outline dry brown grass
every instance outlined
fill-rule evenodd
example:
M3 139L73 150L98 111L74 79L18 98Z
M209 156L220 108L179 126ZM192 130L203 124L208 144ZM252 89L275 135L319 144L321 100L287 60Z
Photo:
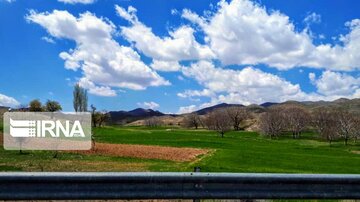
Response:
M210 150L206 149L186 148L169 147L161 146L134 145L126 144L116 144L100 143L96 143L95 149L87 151L77 151L77 153L92 155L101 155L112 156L127 157L131 157L147 159L155 159L168 160L180 162L186 162L195 160L198 156L207 154Z

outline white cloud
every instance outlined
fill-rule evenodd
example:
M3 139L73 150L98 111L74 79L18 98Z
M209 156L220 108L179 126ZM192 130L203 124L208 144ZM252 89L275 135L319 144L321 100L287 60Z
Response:
M211 101L197 105L192 105L191 110L212 106L221 103L237 103L246 105L253 104L260 104L266 102L283 102L288 100L307 101L315 101L322 100L329 101L341 98L358 98L360 95L360 79L345 73L341 73L329 71L324 71L321 76L317 79L315 73L309 73L309 79L317 88L316 92L309 93L303 92L298 84L294 84L274 74L264 72L253 67L247 67L240 70L223 69L215 66L211 62L205 61L201 61L183 69L183 74L196 80L200 85L204 86L204 90L187 90L176 95L182 98L189 98L190 100L194 97L209 97ZM184 107L180 110L185 111L189 107Z
M92 82L86 78L81 78L79 81L79 85L84 88L87 89L90 94L94 94L94 95L110 97L116 96L116 92L109 87L105 86L97 86Z
M186 91L181 93L177 93L177 97L178 96L182 98L200 97L213 97L215 95L213 91L206 89L204 89L200 91L198 90L186 90Z
M154 69L158 71L164 71L168 72L173 71L179 71L181 68L180 64L176 61L165 61L157 60L153 60L152 64L150 66Z
M315 73L311 73L313 72L309 73L309 75L308 76L311 83L314 83L316 79L316 77Z
M236 103L248 105L249 104L260 104L264 102L283 102L289 100L307 101L326 100L336 99L339 97L327 96L317 93L307 93L303 92L298 84L294 84L276 75L269 73L267 73L253 67L246 67L240 70L225 69L213 66L215 65L208 61L201 61L193 64L188 67L183 67L183 74L188 77L194 78L200 85L204 86L204 90L188 90L177 94L179 97L192 99L194 97L210 97L210 102L196 106L192 109L206 107L221 103Z
M180 107L178 112L176 113L179 114L190 113L195 111L199 108L195 105L192 105L188 106Z
M247 67L240 70L223 69L215 67L211 62L205 61L201 61L197 63L193 63L189 68L183 68L183 72L185 76L192 77L207 89L203 91L202 95L212 95L210 92L218 94L225 93L234 96L238 94L240 98L236 103L260 103L268 101L284 101L288 99L293 99L301 97L303 94L298 84L293 84L275 75L261 71L252 67ZM194 94L197 91L189 91ZM190 95L190 93L185 93L186 95Z
M38 13L32 10L26 18L29 22L37 23L47 30L50 35L55 38L65 38L76 42L76 47L68 51L60 53L60 57L65 60L65 68L73 70L77 70L81 69L83 76L87 81L91 82L96 86L101 86L92 91L95 94L113 95L109 87L127 88L137 90L141 90L151 86L171 85L163 78L141 61L139 54L130 47L120 45L112 38L116 31L115 26L107 19L97 17L91 13L87 12L83 13L77 18L66 11L61 11L55 10L52 12ZM104 90L106 93L100 93L99 90Z
M313 83L317 88L318 93L328 97L339 97L356 98L356 94L360 92L360 77L356 78L348 74L329 71L324 71L321 76L317 79L314 76L312 80ZM309 76L310 78L310 73Z
M45 37L40 38L43 40L49 43L54 44L56 43L53 38L44 36Z
M321 15L318 14L314 12L311 13L310 13L304 18L304 22L308 25L312 23L321 23Z
M128 41L133 43L136 48L145 54L145 55L157 60L169 61L192 60L213 58L214 54L213 53L208 46L199 44L195 39L194 34L194 30L189 26L182 26L174 30L169 32L169 36L161 38L153 33L151 29L139 21L136 15L136 9L130 6L127 10L119 6L116 6L116 9L119 16L128 21L131 25L129 27L121 26L121 33Z
M235 64L246 65L265 64L283 70L301 66L323 68L335 70L343 70L348 71L359 69L360 65L360 19L355 19L345 24L349 29L349 33L341 37L342 39L342 44L322 44L317 46L313 44L311 33L308 28L298 31L288 16L277 11L268 12L266 8L248 0L234 0L230 2L223 0L218 3L217 10L210 15L202 17L188 10L184 10L182 16L183 17L198 25L204 32L206 36L205 39L209 43L211 48L224 65ZM320 21L319 16L313 13L308 17L307 21Z
M138 106L148 109L153 109L153 110L158 108L161 106L157 103L152 101L150 102L137 103Z
M15 98L7 96L3 94L0 94L0 106L12 107L16 107L20 105L20 104Z
M76 3L85 4L91 4L95 2L97 0L57 0L60 2L71 4L78 4Z

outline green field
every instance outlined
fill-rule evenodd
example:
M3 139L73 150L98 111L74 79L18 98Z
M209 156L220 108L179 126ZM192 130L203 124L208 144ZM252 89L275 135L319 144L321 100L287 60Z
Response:
M360 173L360 143L344 146L342 141L333 143L331 147L327 142L319 140L314 133L304 133L301 138L295 140L288 136L283 136L278 139L270 139L253 132L232 132L226 133L224 138L219 137L215 132L204 130L191 130L175 128L167 130L169 128L122 127L107 127L103 128L96 128L94 131L96 142L111 143L153 145L180 147L204 148L212 150L211 154L203 156L192 162L177 162L165 160L93 155L87 155L67 153L61 153L57 158L53 158L53 152L35 151L28 151L24 154L20 154L19 151L6 151L0 148L0 171L20 170L25 171L192 171L194 166L200 166L203 172L255 172L278 173Z

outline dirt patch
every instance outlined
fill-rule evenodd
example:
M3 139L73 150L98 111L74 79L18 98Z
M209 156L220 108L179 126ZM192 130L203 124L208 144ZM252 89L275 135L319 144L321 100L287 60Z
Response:
M351 152L351 153L358 154L360 154L360 151L356 151L354 150L352 151Z
M158 159L175 161L182 162L191 161L195 160L198 156L207 154L210 150L206 149L186 148L171 147L159 146L135 145L125 144L114 144L100 143L96 143L95 149L87 151L78 151L77 153L85 154L89 154L89 155L93 154L113 156L127 157L131 157L149 159Z

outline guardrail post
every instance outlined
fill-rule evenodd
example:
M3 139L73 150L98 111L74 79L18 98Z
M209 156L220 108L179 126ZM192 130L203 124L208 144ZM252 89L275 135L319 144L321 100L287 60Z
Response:
M201 167L197 166L198 167L194 167L194 172L196 173L197 172L201 172ZM197 189L202 185L197 184L195 184L195 188ZM193 199L193 202L200 202L200 199Z

